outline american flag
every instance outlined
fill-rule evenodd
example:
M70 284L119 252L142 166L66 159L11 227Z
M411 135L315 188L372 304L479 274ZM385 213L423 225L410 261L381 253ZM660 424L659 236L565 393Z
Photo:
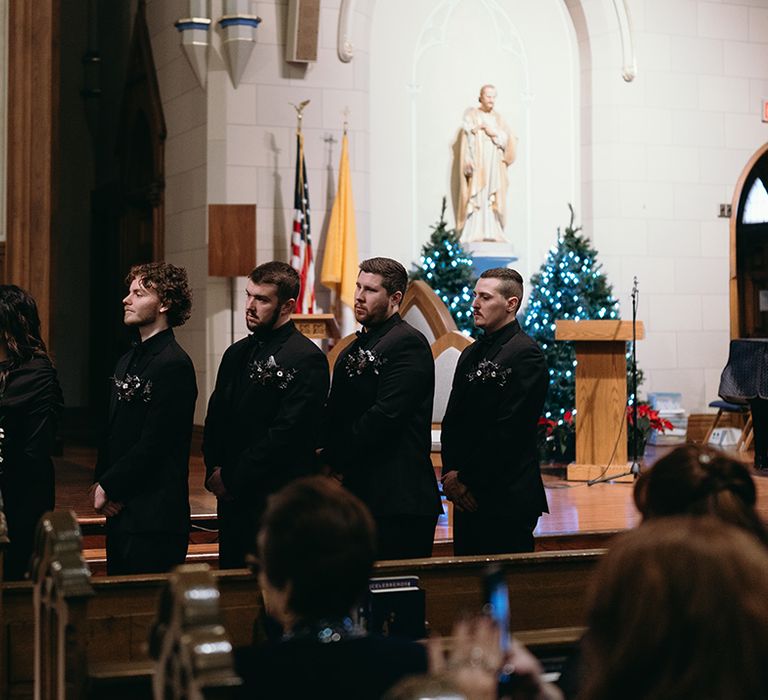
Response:
M293 221L291 266L298 271L301 281L300 293L296 305L296 313L311 314L315 312L314 273L314 264L310 228L309 197L303 143L303 134L298 130L297 135L297 147L296 170L294 197L294 216Z

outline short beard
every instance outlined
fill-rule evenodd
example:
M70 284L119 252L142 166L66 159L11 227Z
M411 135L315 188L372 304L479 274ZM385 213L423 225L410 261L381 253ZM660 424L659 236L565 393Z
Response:
M279 317L280 306L277 306L269 319L259 323L255 328L249 329L257 337L269 335L272 331Z

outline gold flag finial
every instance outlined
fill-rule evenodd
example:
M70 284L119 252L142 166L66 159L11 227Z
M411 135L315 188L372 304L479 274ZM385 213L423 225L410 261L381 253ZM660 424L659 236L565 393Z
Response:
M297 105L293 103L288 103L293 106L296 111L297 115L297 131L301 131L303 114L304 110L311 101L308 99L301 102Z

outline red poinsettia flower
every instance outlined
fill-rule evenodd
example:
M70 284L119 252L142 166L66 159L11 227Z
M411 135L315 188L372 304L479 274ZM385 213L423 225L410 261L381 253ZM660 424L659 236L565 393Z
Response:
M673 425L669 420L661 418L658 411L651 408L649 404L640 402L637 406L638 428L643 435L647 435L651 430L663 433L669 430L673 429ZM633 406L627 406L627 418L630 426L634 426L634 413Z

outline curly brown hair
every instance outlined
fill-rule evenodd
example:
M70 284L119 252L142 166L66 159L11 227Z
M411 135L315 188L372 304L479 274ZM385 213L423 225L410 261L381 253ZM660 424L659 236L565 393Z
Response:
M192 305L192 294L185 269L165 262L153 262L133 266L126 277L125 282L129 287L133 280L139 280L143 287L154 289L163 304L168 307L167 316L169 325L174 327L183 325L190 318Z

